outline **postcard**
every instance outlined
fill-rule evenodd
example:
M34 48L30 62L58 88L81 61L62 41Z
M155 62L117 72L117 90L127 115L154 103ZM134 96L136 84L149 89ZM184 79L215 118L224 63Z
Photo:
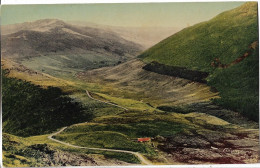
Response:
M253 164L259 162L259 53L258 2L226 2L171 2L149 3L114 3L2 5L1 10L2 127L2 157L4 167L108 166L184 165L213 164Z

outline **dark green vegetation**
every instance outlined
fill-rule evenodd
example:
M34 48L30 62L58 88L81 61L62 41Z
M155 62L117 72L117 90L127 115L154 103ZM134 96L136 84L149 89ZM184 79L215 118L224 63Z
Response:
M103 157L104 160L111 159L116 159L130 163L141 163L134 155L123 153L105 151L91 150L83 149L67 148L63 146L60 146L56 144L51 144L51 142L46 142L47 136L43 136L24 138L4 133L3 136L3 151L4 157L3 162L4 166L9 167L13 167L15 164L15 167L36 167L59 166L80 166L78 165L93 166L105 164L107 163L103 161L95 160L95 157L91 156L92 153L99 157ZM107 161L107 162L108 165L111 162Z
M90 132L74 133L68 134L58 135L57 139L81 146L90 147L103 148L118 149L132 151L138 151L143 153L152 152L150 148L143 144L131 141L126 135L117 132L109 131L92 131Z
M209 77L207 79L208 84L216 88L220 93L221 98L213 101L227 108L238 111L253 120L258 120L258 108L259 94L258 96L259 85L258 81L259 75L258 68L259 56L258 45L253 46L252 53L246 58L238 63L226 68L217 68L211 65L215 58L219 59L222 64L229 64L246 53L251 45L258 40L258 27L257 6L257 2L249 2L235 9L223 13L208 21L186 28L170 37L162 41L139 56L142 59L146 62L156 61L162 64L181 67L189 69L202 71L210 73Z
M258 48L253 54L240 63L225 69L218 69L210 76L209 81L209 85L214 86L220 93L221 99L216 99L212 101L223 106L230 109L234 109L239 112L253 120L258 121L259 117L259 80L258 82L259 76L259 64L258 66L259 58L259 53Z
M2 90L3 100L2 104L3 108L3 132L11 133L12 134L22 136L26 136L37 135L47 133L57 129L61 127L88 120L92 118L92 114L88 111L82 107L80 103L76 102L65 94L58 88L53 87L49 87L45 89L25 81L7 77L7 72L3 70L2 81Z
M205 79L208 75L208 73L194 70L190 70L186 68L181 67L177 67L161 64L155 61L154 61L150 63L145 65L143 68L143 69L161 74L173 76L187 79L193 81L204 83L207 81Z
M90 147L107 148L124 150L140 152L149 156L155 156L156 154L153 147L149 144L138 143L136 138L146 137L167 136L173 136L178 133L179 133L190 126L185 125L170 118L172 117L166 113L160 113L156 114L147 112L135 111L128 111L128 112L115 116L109 116L96 118L93 122L78 125L74 125L66 129L60 134L54 137L62 141L68 142L76 145Z
M246 128L253 128L257 129L258 127L258 123L253 121L251 121L245 117L240 113L229 110L219 106L212 102L203 102L199 103L194 103L186 105L180 106L162 106L156 107L160 110L164 111L168 113L175 113L186 114L194 112L197 112L209 114L209 115L214 116L230 123L245 127Z

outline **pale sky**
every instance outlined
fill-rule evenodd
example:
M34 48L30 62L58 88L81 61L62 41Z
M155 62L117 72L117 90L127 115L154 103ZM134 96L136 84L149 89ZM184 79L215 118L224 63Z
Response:
M91 22L100 24L116 26L139 27L147 26L148 27L185 27L204 21L208 20L220 13L237 7L246 2L185 2L187 3L179 2L175 2L173 3L145 3L123 4L83 4L51 5L3 5L1 9L1 21L3 25L26 22L42 19L53 19L51 18L60 19L66 21L74 21Z

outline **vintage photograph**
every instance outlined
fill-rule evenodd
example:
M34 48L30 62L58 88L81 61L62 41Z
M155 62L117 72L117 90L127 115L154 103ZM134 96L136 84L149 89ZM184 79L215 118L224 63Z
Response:
M259 57L258 2L230 2L180 2L136 3L52 4L30 5L1 5L1 41L2 115L2 154L3 166L8 167L108 166L183 165L212 164L248 164L259 163Z

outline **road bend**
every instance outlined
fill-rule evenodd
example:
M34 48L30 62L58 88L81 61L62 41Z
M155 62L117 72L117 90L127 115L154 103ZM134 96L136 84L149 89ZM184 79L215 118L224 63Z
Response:
M67 127L63 127L63 128L56 132L51 134L51 135L48 136L48 140L49 139L58 143L71 147L81 149L86 149L93 150L106 151L115 152L126 153L134 155L139 159L142 164L148 165L152 165L152 163L148 160L141 154L138 152L136 152L124 150L109 149L103 148L96 148L84 147L75 145L61 141L54 138L52 137L57 135L64 131Z

